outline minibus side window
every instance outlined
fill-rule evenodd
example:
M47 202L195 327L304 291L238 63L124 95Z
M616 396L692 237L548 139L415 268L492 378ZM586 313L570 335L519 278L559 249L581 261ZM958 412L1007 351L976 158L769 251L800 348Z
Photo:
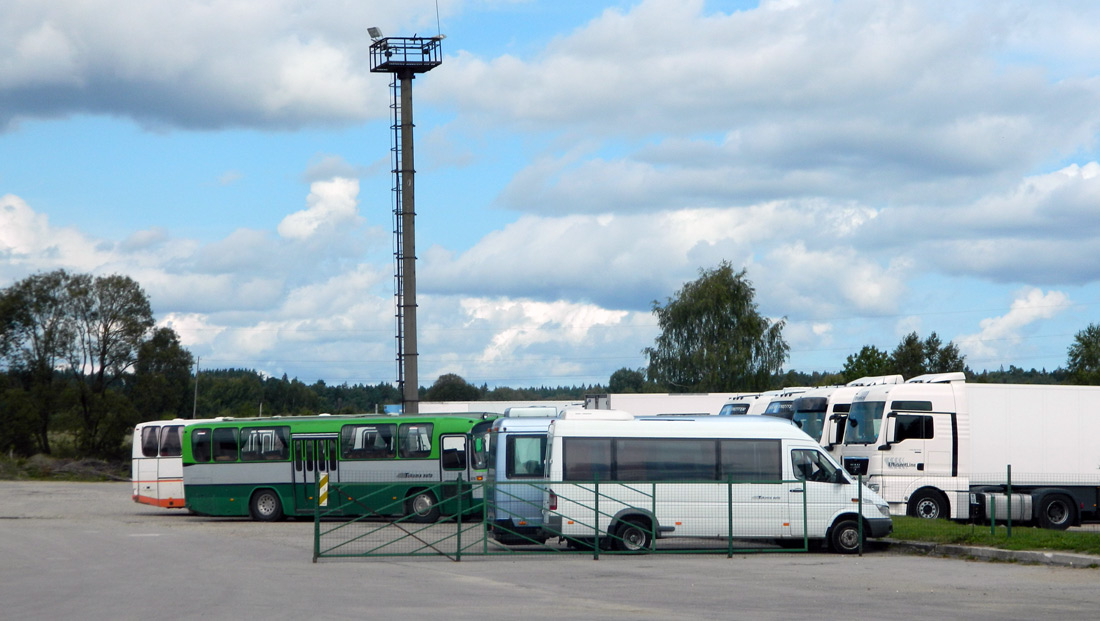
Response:
M791 451L794 476L799 480L815 482L836 482L836 469L828 459L819 451L812 449L795 449Z

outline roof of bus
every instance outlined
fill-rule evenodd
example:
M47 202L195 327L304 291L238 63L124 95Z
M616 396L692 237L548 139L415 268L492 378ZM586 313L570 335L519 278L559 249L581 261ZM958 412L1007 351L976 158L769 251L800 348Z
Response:
M371 414L331 415L271 417L235 418L208 421L202 427L221 428L225 427L290 426L296 431L337 431L344 425L351 424L450 423L458 427L468 427L483 421L491 421L501 415L495 413L460 412L452 413L413 415L409 414L397 415ZM188 428L195 427L189 424Z
M595 437L614 437L618 436L641 437L673 437L692 438L705 437L738 439L743 438L791 439L804 440L816 444L805 432L788 420L769 416L732 416L728 417L706 417L681 419L665 418L642 418L624 421L587 420L583 421L558 420L553 422L552 433L556 436Z
M552 421L560 419L557 417L524 417L518 418L502 417L496 419L493 424L490 430L500 432L525 431L546 431Z

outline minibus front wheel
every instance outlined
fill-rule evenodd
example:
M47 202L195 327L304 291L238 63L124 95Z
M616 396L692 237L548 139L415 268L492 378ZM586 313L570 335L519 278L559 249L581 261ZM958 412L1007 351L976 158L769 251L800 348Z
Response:
M833 551L840 554L853 554L859 551L861 541L860 536L859 523L853 519L841 519L833 525L829 537L830 546Z

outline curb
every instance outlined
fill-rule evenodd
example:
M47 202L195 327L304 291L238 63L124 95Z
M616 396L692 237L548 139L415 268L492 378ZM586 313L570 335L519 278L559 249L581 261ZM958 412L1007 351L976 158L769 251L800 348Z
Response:
M1021 551L952 544L943 544L883 539L882 543L887 543L891 549L914 553L989 561L1024 563L1077 568L1100 568L1100 556L1046 551Z

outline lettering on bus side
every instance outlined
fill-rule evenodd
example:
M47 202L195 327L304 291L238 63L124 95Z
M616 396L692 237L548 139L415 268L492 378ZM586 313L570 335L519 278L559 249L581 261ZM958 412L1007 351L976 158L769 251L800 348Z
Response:
M430 479L434 478L432 473L405 472L396 474L396 479Z

